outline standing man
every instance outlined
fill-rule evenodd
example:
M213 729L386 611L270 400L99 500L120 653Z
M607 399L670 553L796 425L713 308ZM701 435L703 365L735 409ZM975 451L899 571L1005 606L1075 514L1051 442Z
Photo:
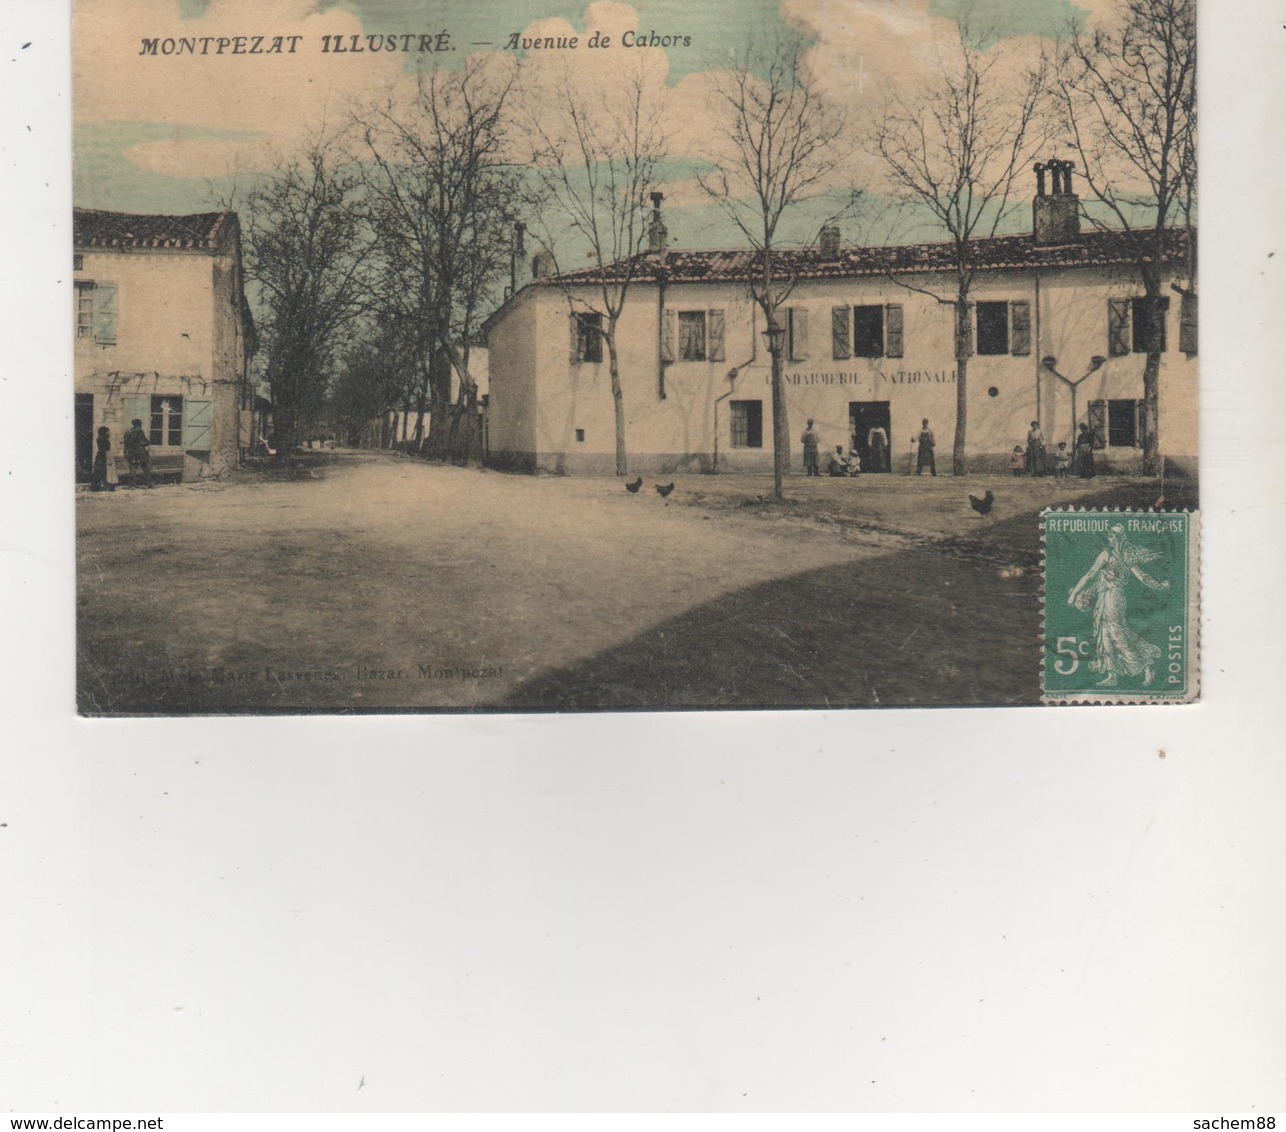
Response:
M809 476L820 476L819 463L819 451L820 437L814 426L814 420L808 419L806 431L801 436L805 474Z
M917 476L921 475L926 465L930 470L931 474L936 478L935 445L935 436L929 425L929 421L926 417L922 422L922 426L918 439Z
M877 424L868 430L867 444L871 462L868 471L881 472L886 471L886 461L889 449L889 440L887 432L882 425Z
M142 428L142 420L137 418L132 420L131 427L124 435L123 445L132 483L137 487L139 474L141 473L147 486L151 487L149 440Z
M1035 476L1044 474L1046 462L1046 447L1042 432L1038 421L1032 421L1030 430L1027 436L1026 465L1030 475Z

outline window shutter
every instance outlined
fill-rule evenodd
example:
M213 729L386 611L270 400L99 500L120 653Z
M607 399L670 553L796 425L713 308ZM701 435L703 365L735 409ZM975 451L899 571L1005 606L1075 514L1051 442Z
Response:
M1015 356L1028 356L1031 352L1031 314L1030 303L1026 301L1015 301L1010 303L1010 327L1011 353Z
M210 436L212 401L208 399L195 399L185 398L183 404L183 447L187 450L208 451L211 446Z
M98 284L94 286L93 299L93 338L96 343L102 345L114 345L117 341L117 332L116 321L117 317L116 302L117 288L113 285Z
M903 304L888 304L886 308L885 337L885 356L892 358L902 358L904 351L903 314Z
M850 331L852 323L852 314L850 306L837 306L832 308L832 355L834 359L849 359L851 355L851 346Z
M1108 355L1113 356L1123 356L1130 353L1130 323L1131 299L1108 299Z
M150 397L144 396L124 397L121 402L121 417L119 426L121 436L131 427L133 419L139 419L145 432L150 431L150 420L151 402Z
M791 308L791 322L790 361L800 361L808 359L808 312L801 308Z
M1184 293L1181 297L1179 338L1180 350L1189 355L1198 353L1198 305L1196 293Z
M568 359L570 364L575 365L582 361L582 347L579 320L575 312L571 312L569 316L569 348Z
M674 310L664 310L662 339L661 344L661 359L663 363L671 363L675 361L676 318Z
M1101 449L1105 448L1107 443L1106 428L1107 406L1106 402L1102 400L1089 402L1087 419L1092 436L1092 448Z
M721 362L725 360L724 338L725 334L725 315L723 309L713 309L708 312L708 356L710 361Z

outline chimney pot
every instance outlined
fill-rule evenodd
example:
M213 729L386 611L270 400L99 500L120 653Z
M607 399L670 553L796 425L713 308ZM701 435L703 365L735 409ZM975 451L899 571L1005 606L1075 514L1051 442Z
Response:
M839 227L834 225L828 225L821 230L820 237L820 253L822 258L826 260L838 260L840 255L841 231Z
M1033 201L1033 243L1039 246L1064 246L1078 242L1080 237L1080 217L1079 200L1071 189L1072 162L1052 159L1034 166L1037 177L1037 194ZM1052 179L1051 192L1047 195L1045 191L1045 175L1047 171Z
M532 257L532 278L537 279L543 279L551 277L554 273L554 257L548 250L540 250Z

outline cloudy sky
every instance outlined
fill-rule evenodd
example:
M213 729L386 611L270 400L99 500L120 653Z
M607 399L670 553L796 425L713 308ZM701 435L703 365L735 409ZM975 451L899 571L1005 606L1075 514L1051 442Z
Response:
M610 83L626 58L668 86L678 160L699 161L709 150L702 108L708 105L716 73L735 59L749 41L787 24L809 39L807 64L847 103L851 122L861 123L892 89L911 89L934 68L937 54L954 33L953 18L963 0L638 0L631 4L577 0L231 0L76 0L74 10L75 198L80 206L132 211L183 212L209 208L210 193L234 167L250 171L267 166L274 151L288 151L317 123L341 121L350 106L408 78L418 66L456 65L464 53L502 51L510 35L579 35L582 46L568 58L587 84ZM1105 0L972 0L970 17L1016 65L1039 42L1109 7ZM140 54L143 40L238 36L300 37L294 54L165 56ZM323 37L435 35L449 31L452 53L325 53ZM715 218L678 180L671 187L670 232L688 246L709 246ZM618 46L625 32L690 37L690 46L643 48ZM613 37L614 48L590 52L583 44L595 31ZM541 68L533 68L538 99ZM551 57L538 60L553 71Z

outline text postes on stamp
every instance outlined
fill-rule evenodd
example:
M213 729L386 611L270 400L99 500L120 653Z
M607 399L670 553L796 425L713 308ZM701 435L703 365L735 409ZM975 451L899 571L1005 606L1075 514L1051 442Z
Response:
M1115 703L1190 702L1197 698L1199 684L1197 605L1198 516L1195 512L1049 511L1042 513L1045 597L1042 642L1042 700L1047 703Z

